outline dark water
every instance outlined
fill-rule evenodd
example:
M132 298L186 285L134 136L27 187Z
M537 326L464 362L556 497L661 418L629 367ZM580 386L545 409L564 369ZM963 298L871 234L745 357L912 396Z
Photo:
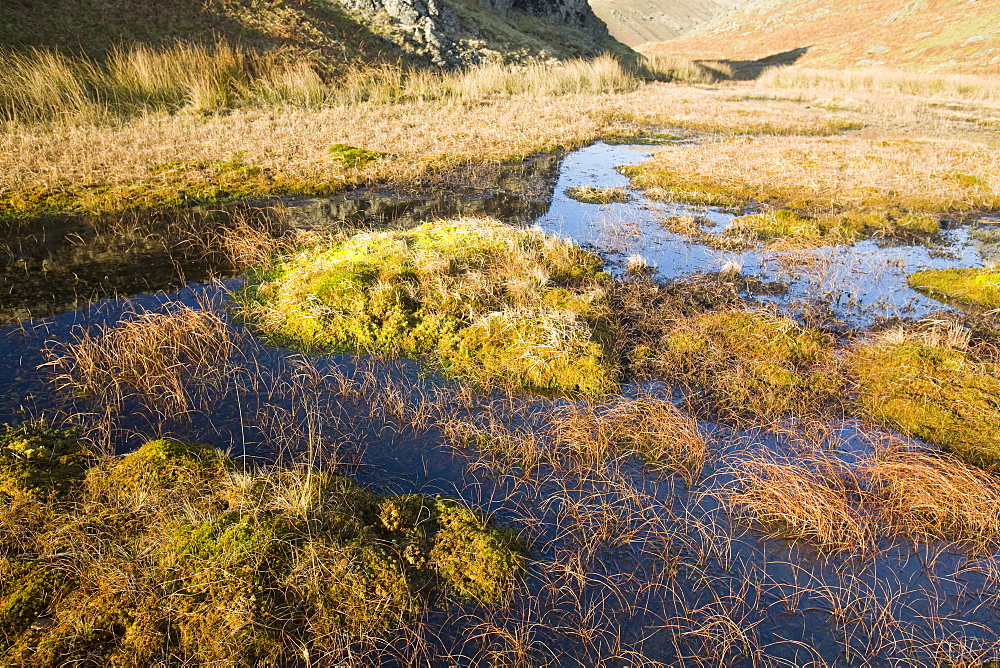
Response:
M766 540L728 516L719 500L731 482L726 467L747 452L766 449L778 457L795 458L806 447L793 436L731 429L707 423L700 424L714 451L706 476L690 491L679 481L650 473L635 461L624 461L588 475L542 470L529 475L483 464L477 453L442 446L444 417L476 420L491 410L528 429L558 402L525 398L519 406L492 397L470 397L412 363L341 356L311 357L265 346L234 326L235 335L246 337L218 386L197 400L185 416L166 419L135 398L114 415L98 415L101 407L55 397L45 349L56 352L76 334L182 304L226 313L227 293L241 282L205 230L223 228L238 214L279 207L282 226L300 228L379 224L410 225L438 216L491 215L512 223L533 224L597 249L619 273L629 256L642 255L666 279L738 266L744 274L788 284L785 294L762 297L791 312L818 300L847 326L864 327L880 317L920 317L944 307L906 287L905 273L926 267L981 266L998 257L995 221L948 229L939 245L880 246L875 241L790 254L757 250L735 253L716 251L665 230L659 220L690 208L646 200L638 192L628 204L581 205L564 194L569 186L626 186L615 166L642 162L656 147L596 145L563 156L547 156L521 164L453 174L448 187L436 192L414 186L413 192L358 191L324 201L292 199L110 219L65 218L3 225L0 242L4 252L0 315L9 325L0 332L0 419L8 422L45 417L105 420L108 442L122 452L155 435L206 440L241 457L268 459L313 448L358 479L377 488L458 495L523 526L537 553L526 595L494 622L512 631L527 629L534 656L567 665L636 665L648 660L697 665L922 665L959 657L1000 658L1000 561L995 554L970 555L948 544L885 540L870 557L830 557L793 542ZM849 461L889 436L850 421L831 427L826 448ZM413 405L432 402L457 406L449 415L429 409L426 424L414 424ZM717 210L696 210L723 228L733 215ZM670 397L670 387L626 387L624 393L650 392ZM605 541L580 540L609 526L616 527Z

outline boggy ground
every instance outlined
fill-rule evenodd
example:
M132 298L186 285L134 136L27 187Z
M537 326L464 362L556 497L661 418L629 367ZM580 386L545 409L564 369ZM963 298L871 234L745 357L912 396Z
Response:
M85 435L27 426L8 433L4 461L5 531L15 532L4 594L25 633L9 643L13 664L94 651L129 665L132 656L201 663L237 650L260 662L308 649L313 659L411 664L425 658L515 665L650 659L707 665L757 660L793 665L838 654L848 642L861 657L909 657L933 663L993 656L989 611L999 600L993 558L998 541L996 474L873 428L860 428L861 453L844 452L837 423L852 412L879 423L889 416L864 412L866 396L879 408L910 400L909 421L929 426L940 395L889 380L868 393L861 363L889 346L920 344L987 365L989 345L958 328L916 327L850 341L746 304L741 285L730 273L666 283L644 278L610 282L606 299L619 333L613 344L621 380L647 380L621 392L569 401L403 373L389 360L292 356L268 372L266 348L226 322L214 306L167 305L49 346L65 415L85 425ZM515 545L510 531L494 529L465 507L427 497L376 495L331 474L352 468L347 450L420 450L422 460L441 447L460 464L464 492L511 518L532 559L525 577L515 552L498 552L500 584L451 584L438 544L449 508L462 516L462 540L481 535L487 545ZM230 428L284 444L279 465L257 469L207 447L156 440L123 457L97 457L80 449L80 435L97 445L109 434L180 431L224 434L227 407L240 407ZM823 642L813 656L763 614L772 605L802 616ZM37 607L24 607L20 576L42 566L55 580L38 583ZM990 375L973 388L987 401L965 419L989 419ZM373 584L373 562L394 565L392 583ZM422 548L412 548L406 509L415 511ZM947 381L948 365L920 370L921 378ZM262 594L249 601L229 584L246 581ZM138 619L122 612L122 596L149 614ZM912 615L909 605L937 608L931 620ZM86 630L98 632L100 648L79 645ZM362 589L399 608L373 608ZM939 628L962 640L961 646L935 639ZM346 609L378 615L351 622ZM469 553L494 554L478 543ZM92 614L79 615L82 596ZM377 556L363 549L371 537Z
M214 450L159 440L123 457L67 457L70 485L23 467L26 449L51 461L57 447L16 446L4 463L4 543L3 611L23 630L7 649L12 664L71 656L74 639L99 636L101 655L125 662L207 663L241 650L250 662L306 655L306 661L517 665L626 663L819 665L894 662L942 665L989 663L1000 657L996 426L1000 421L995 322L989 312L947 313L949 323L903 323L874 332L827 328L744 298L758 286L732 270L667 282L648 275L606 277L592 254L562 240L489 221L442 221L414 229L354 230L273 238L270 231L226 246L256 268L246 321L309 355L277 351L231 324L220 304L170 304L48 343L46 357L62 403L55 415L82 424L84 442L97 451L185 432L183 442L260 440L277 452L274 468L247 468ZM402 86L386 97L328 98L315 106L239 104L203 115L157 112L106 122L18 123L3 138L8 216L46 210L109 210L161 203L190 185L234 182L242 190L185 191L187 200L294 191L287 183L259 188L260 180L287 173L339 187L374 181L429 182L436 168L472 160L502 160L660 126L676 127L695 142L668 146L650 165L733 206L764 206L753 229L793 244L846 243L864 236L933 231L996 206L995 129L986 122L998 105L989 85L876 90L830 76L806 84L776 77L737 85L648 84L608 64L612 79L565 74L580 87L556 90L501 68L430 80L426 93ZM413 469L439 457L459 464L448 482L484 508L500 510L530 548L527 571L513 551L474 549L504 564L499 584L457 585L440 545L453 525L495 547L512 537L461 506L428 497L385 497L334 476L382 450L413 453ZM546 323L547 350L574 373L557 382L517 346L524 343L482 323L512 313ZM185 465L155 464L150 484L131 485L130 465L166 449ZM370 585L396 607L375 608L359 593ZM231 588L234 576L262 595L251 600ZM400 352L424 363L416 371L392 361ZM346 607L373 615L351 622ZM392 480L393 468L367 473Z

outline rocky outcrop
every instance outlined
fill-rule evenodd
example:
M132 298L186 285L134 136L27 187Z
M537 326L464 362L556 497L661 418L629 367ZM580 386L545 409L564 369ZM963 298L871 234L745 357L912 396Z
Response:
M520 11L539 18L555 27L574 28L596 44L608 38L606 26L593 12L586 0L480 0L481 6L475 6L474 0L340 0L341 4L351 11L367 24L377 27L377 31L409 52L424 58L441 67L454 67L476 62L484 52L495 58L497 50L490 42L489 23L511 17L512 13ZM454 2L463 2L465 10L461 19ZM558 44L554 44L553 52L558 51Z
M558 24L571 25L587 28L594 28L600 21L592 10L587 0L510 0L513 9L519 9L533 15L541 17Z

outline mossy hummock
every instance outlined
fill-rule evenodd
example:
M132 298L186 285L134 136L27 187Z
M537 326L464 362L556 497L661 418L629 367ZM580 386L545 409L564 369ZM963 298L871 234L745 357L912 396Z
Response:
M106 665L152 665L169 664L283 665L301 657L305 647L313 657L337 656L366 642L387 643L430 604L497 606L508 600L525 567L524 547L513 530L498 526L455 500L417 495L377 495L330 473L308 468L237 469L234 460L210 446L160 440L147 443L135 452L89 467L83 481L63 496L36 500L34 478L21 476L21 503L0 504L0 661L4 665L60 665L82 662Z
M963 305L977 305L992 309L1000 308L1000 268L996 267L986 268L954 268L925 270L912 273L906 277L910 286L932 298L949 303L955 303Z
M1000 369L996 365L979 360L965 351L941 344L933 344L914 337L900 342L880 341L859 348L850 356L848 365L858 383L860 408L864 418L895 428L906 434L951 451L972 464L1000 470Z
M820 410L838 394L841 384L833 353L833 343L829 336L817 330L803 327L786 317L750 311L723 311L691 318L681 323L669 337L660 362L669 375L702 390L709 405L724 415L749 415L771 419L791 414Z
M614 333L609 323L605 283L610 280L596 255L535 229L516 228L487 218L431 222L409 230L360 233L343 240L331 240L301 249L251 273L249 287L238 296L245 318L273 342L313 350L400 354L423 357L446 373L487 387L499 385L549 393L598 394L615 389L616 381L610 354Z

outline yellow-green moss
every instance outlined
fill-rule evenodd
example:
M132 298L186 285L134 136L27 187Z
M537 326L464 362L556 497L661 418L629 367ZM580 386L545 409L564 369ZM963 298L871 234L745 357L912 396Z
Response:
M596 204L601 204L617 202L628 202L631 198L627 191L623 188L614 188L608 189L591 186L580 186L566 189L566 195L572 199L585 203Z
M444 595L468 604L497 605L507 600L524 570L523 547L513 531L497 526L456 501L419 495L381 496L323 471L293 468L235 471L227 455L208 446L161 440L89 469L86 485L73 486L62 501L51 495L31 504L53 506L49 522L38 523L9 515L22 512L23 504L0 505L0 530L18 522L22 540L0 542L0 664L52 666L80 663L107 665L283 665L301 658L304 646L316 657L340 653L358 642L390 642L414 616ZM29 628L45 612L46 624ZM27 543L35 554L23 553Z
M816 330L803 327L784 317L747 311L724 311L691 318L681 323L669 337L660 362L664 371L674 377L702 390L710 404L722 413L747 414L771 418L819 409L837 395L841 382L834 368L832 342L828 336Z
M809 244L831 244L852 243L877 234L888 235L911 234L934 234L940 231L939 220L928 215L913 213L895 213L884 210L853 210L841 213L828 213L810 216L788 209L778 209L768 212L735 218L725 232L727 237L769 242L788 241Z
M79 485L92 461L92 454L73 430L53 428L40 423L35 423L9 428L0 433L0 499L5 495L14 496L25 494L40 499L52 494L61 497L66 495Z
M993 309L1000 308L1000 268L992 267L988 268L954 268L925 270L912 273L907 276L907 281L911 287L935 299L942 301L967 305L978 305Z
M850 357L849 366L858 384L860 411L866 419L892 427L908 435L948 449L971 463L995 469L1000 468L1000 369L995 365L978 360L962 350L914 339L900 342L883 341L860 347Z
M435 506L438 529L434 536L434 544L428 556L450 592L462 599L474 601L487 605L499 605L509 597L515 580L524 570L523 548L513 532L499 527L492 527L484 530L482 520L467 508L450 501L438 499Z
M345 166L361 168L373 161L383 158L386 154L380 152L363 149L339 143L335 143L329 147L328 152L336 159L342 162Z
M8 573L6 568L0 569L0 650L6 648L38 618L50 605L57 596L71 587L71 578L64 572L45 565L33 563L13 562Z
M274 342L310 349L374 352L427 356L445 372L488 386L497 384L543 392L598 394L615 388L614 370L608 353L613 335L606 318L608 308L599 258L566 241L491 220L460 220L428 223L410 230L358 234L343 241L303 249L252 274L250 286L239 297L246 318Z
M193 485L197 482L216 477L232 466L232 461L226 454L207 444L189 444L167 439L149 441L135 451L113 461L95 467L88 472L87 485L93 493L100 491L113 494L126 494L135 492L150 493Z

